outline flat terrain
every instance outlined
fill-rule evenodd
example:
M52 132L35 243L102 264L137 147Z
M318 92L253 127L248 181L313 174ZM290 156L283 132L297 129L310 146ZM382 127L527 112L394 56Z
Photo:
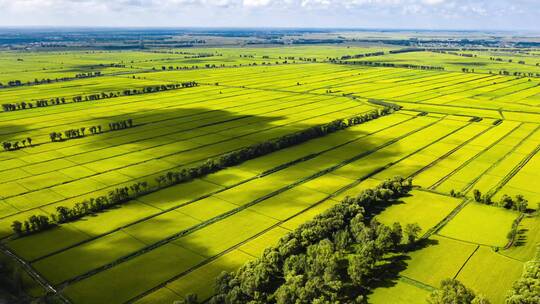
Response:
M476 188L496 201L504 194L525 196L533 210L539 201L540 144L540 78L498 74L499 70L540 73L538 53L527 56L525 64L492 61L490 51L472 52L472 57L425 51L389 55L395 47L304 47L173 49L164 51L4 52L0 58L0 83L21 79L24 85L0 88L2 104L66 98L67 103L0 113L0 142L32 138L32 147L0 152L0 231L1 243L65 298L74 303L168 303L195 292L202 301L212 296L214 278L224 270L232 271L256 257L287 233L344 198L396 175L412 178L417 189L399 203L385 208L376 217L381 222L419 223L427 245L408 254L405 268L396 280L374 290L368 300L373 303L420 303L444 278L456 278L496 303L503 303L506 292L520 275L523 263L533 256L540 228L538 217L525 217L519 227L518 243L506 250L507 235L519 212L473 202L472 195ZM11 226L14 220L25 221L30 215L51 214L59 206L72 207L85 200L107 194L110 190L142 181L157 186L156 177L167 172L190 167L239 149L340 119L345 119L381 108L379 100L403 106L400 111L242 163L196 179L146 194L112 209L24 237L14 238ZM73 97L177 84L196 80L197 86L72 103ZM51 143L49 133L102 125L106 132ZM371 66L348 64L355 60L403 63L445 67L441 70ZM100 70L104 76L27 84L35 79L68 77ZM132 118L134 127L109 132L107 124ZM335 63L332 59L379 51L386 54ZM476 63L475 72L462 72L462 68ZM518 58L515 53L508 51L504 58Z

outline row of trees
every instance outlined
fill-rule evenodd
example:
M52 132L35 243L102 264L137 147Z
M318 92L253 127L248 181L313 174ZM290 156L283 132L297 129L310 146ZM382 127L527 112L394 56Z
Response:
M265 249L261 258L247 263L235 272L224 272L216 279L216 294L209 303L277 303L281 304L306 303L363 303L368 292L370 283L376 279L385 255L392 252L400 252L406 250L418 240L419 230L418 225L410 225L403 229L399 223L395 223L390 227L382 224L373 219L374 210L390 203L407 194L411 187L411 181L397 176L372 189L365 190L355 197L348 197L336 205L281 238L276 246Z
M61 97L63 98L55 97L57 98L52 98L49 100L45 100L43 99L35 101L35 104L31 102L27 102L13 103L2 104L2 108L4 112L20 110L29 109L31 109L35 107L46 107L52 105L54 105L65 104L66 102L65 98Z
M113 131L118 130L129 128L133 127L133 119L129 119L125 120L114 122L109 123L109 130Z
M385 55L385 52L383 51L378 51L380 52L364 53L363 54L347 55L341 56L340 60L344 60L361 58L368 57L376 56L380 56ZM336 60L338 59L333 59Z
M224 64L218 64L220 65L214 64L196 65L188 66L161 66L161 71L188 70L207 69L224 68L231 67L235 68L238 67L251 66L266 65L270 65L289 64L290 62L286 60L281 61L269 62L263 62L259 63L255 62L244 64L241 63L237 64L228 65ZM159 70L155 67L152 67L152 70Z
M97 213L102 212L115 206L126 202L132 198L147 192L148 186L148 182L139 182L127 187L118 188L111 191L106 195L93 198L77 203L72 207L57 206L55 212L48 215L33 215L22 222L18 221L14 221L11 226L15 234L20 237L49 229L57 225L77 220L85 216Z
M336 60L332 60L329 62L336 64L362 65L367 66L382 67L405 68L409 69L432 70L442 71L446 68L437 66L429 66L421 65L393 63L386 62L366 61L348 61Z
M66 81L82 78L86 78L102 76L101 72L89 72L87 73L81 73L77 74L73 77L69 77L55 78L54 79L48 78L44 78L40 80L36 78L34 81L30 81L24 82L20 80L11 80L4 84L5 83L0 83L0 88L5 87L14 87L26 85L32 85L47 84L55 82Z
M92 101L123 96L128 96L141 94L152 93L176 89L192 87L198 86L198 83L194 81L188 81L176 84L169 84L150 86L139 89L127 89L122 91L112 92L104 92L86 95L79 95L72 97L72 102L81 102ZM35 101L35 103L29 102L12 103L2 104L2 108L4 112L28 109L31 109L35 107L45 107L55 105L66 104L66 99L63 97L56 97L48 100L42 99Z
M75 78L89 78L103 76L103 74L99 71L94 71L96 72L92 72L80 73L75 75Z
M508 209L515 210L519 212L523 212L527 211L528 205L528 201L521 195L517 195L513 198L507 195L503 195L498 202L493 202L491 199L491 195L487 194L482 194L480 190L474 188L473 194L475 201L484 204L491 205Z
M62 141L70 139L79 138L86 136L86 130L89 130L92 135L95 135L103 132L102 125L95 125L97 126L92 126L88 128L83 127L76 129L69 129L62 132L58 132L52 131L49 135L51 142L55 142ZM113 122L109 123L109 128L111 131L129 128L133 126L133 119L121 120L123 121Z
M28 138L17 141L8 141L2 142L3 149L6 151L10 151L17 150L22 149L20 148L31 147L32 145L32 140L29 136Z
M247 160L251 159L319 137L374 119L392 112L392 108L384 108L379 110L375 110L365 114L344 120L337 120L330 123L314 127L295 133L287 135L261 143L246 147L214 159L210 159L203 163L191 168L186 168L179 171L170 171L156 178L157 186L151 187L147 182L137 183L129 187L122 187L109 192L109 196L100 196L81 203L80 206L91 206L88 208L76 208L61 207L61 209L57 209L57 215L52 214L49 220L49 225L41 225L27 231L26 229L20 230L21 223L17 221L12 223L13 232L18 236L23 236L29 233L33 233L51 228L57 224L79 219L84 216L100 212L112 207L153 191L156 191L177 184L189 181L195 179L231 166L237 165ZM71 212L74 216L65 217L60 210L77 210ZM91 208L92 203L98 204L96 208Z

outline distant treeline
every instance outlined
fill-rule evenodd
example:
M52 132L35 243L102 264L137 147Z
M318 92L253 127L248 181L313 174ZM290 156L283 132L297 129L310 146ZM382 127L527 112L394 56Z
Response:
M245 161L258 157L320 137L375 119L393 112L393 108L382 108L368 113L342 120L338 120L322 125L312 127L305 130L273 139L237 150L216 158L210 159L197 166L176 171L170 171L156 178L157 185L151 188L147 181L136 183L130 186L117 188L104 195L77 203L72 207L58 206L56 212L49 215L33 215L23 222L14 221L12 225L13 232L19 237L49 229L59 224L74 221L88 215L98 213L124 203L153 191L157 191L170 186L190 181L232 166L237 165Z
M183 82L179 84L170 84L150 86L139 89L126 89L122 91L112 92L107 93L105 92L87 95L80 95L72 97L72 102L66 102L65 97L57 97L46 100L44 99L33 102L26 102L2 104L2 108L4 112L22 110L63 104L75 102L79 102L94 101L103 99L142 94L154 93L164 91L198 86L198 82L193 81Z
M432 66L419 65L394 63L384 62L362 61L348 61L336 60L332 60L329 62L336 64L359 65L378 67L382 67L405 68L409 69L430 70L436 70L441 71L445 70L444 67Z
M362 58L367 57L378 56L382 56L386 54L384 51L378 51L380 52L365 53L353 55L345 55L340 58L340 60L345 60ZM413 52L421 52L427 50L424 48L402 48L404 49L392 50L388 51L389 54L395 54ZM333 59L336 60L338 59Z

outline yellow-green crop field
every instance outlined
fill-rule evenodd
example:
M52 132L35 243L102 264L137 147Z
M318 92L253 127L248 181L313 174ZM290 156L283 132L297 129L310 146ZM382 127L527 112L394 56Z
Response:
M525 60L531 64L519 64L506 59L520 60L518 55L501 55L506 62L490 61L491 52L468 52L477 56L468 57L424 51L389 55L390 46L359 47L294 46L288 47L199 48L141 51L2 52L0 56L0 84L19 79L24 85L0 88L0 103L16 103L63 98L69 102L0 113L0 142L28 141L19 149L0 151L0 235L3 252L14 255L40 284L72 303L170 303L194 292L203 301L214 295L214 279L223 271L231 271L256 258L288 232L344 199L394 176L412 178L416 189L399 203L385 208L376 217L381 223L419 223L427 246L408 253L405 266L395 278L372 291L368 303L422 303L444 278L456 278L494 303L503 303L507 291L521 274L524 262L533 259L540 229L538 217L527 216L519 223L519 238L507 249L507 236L519 212L473 201L476 189L496 202L504 195L524 195L530 210L537 209L540 198L540 78L489 74L490 69L540 73L538 54L530 53ZM402 106L402 110L228 167L185 183L160 188L107 210L36 233L15 237L11 223L37 215L54 214L59 206L76 208L77 204L121 187L144 181L152 188L162 185L156 178L172 170L186 169L237 150L324 124L368 113L381 107L381 101ZM340 64L329 59L380 51L387 54L360 59L365 60L446 67L444 71ZM186 83L195 80L197 86L72 103L73 97ZM50 133L99 126L106 131L67 140L51 141ZM106 128L109 123L131 119L134 126L112 132ZM71 79L77 73L98 72L103 76ZM70 79L37 84L27 82L65 77ZM462 67L474 67L476 71L462 72Z

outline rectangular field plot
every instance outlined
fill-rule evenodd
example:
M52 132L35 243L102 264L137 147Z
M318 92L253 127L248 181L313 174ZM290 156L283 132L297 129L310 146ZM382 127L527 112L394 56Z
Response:
M538 249L538 244L540 244L540 216L525 216L521 221L519 226L517 230L518 234L515 241L512 246L508 249L504 250L499 253L521 261L526 262L532 260L535 256Z
M420 249L409 252L410 259L406 261L408 267L399 274L425 284L437 288L442 280L455 277L463 266L469 257L476 251L479 246L443 237L433 236L424 242L425 245Z
M507 241L506 236L510 230L513 222L519 213L500 208L472 202L468 204L453 217L439 232L441 235L465 241L483 245L505 247Z
M215 278L224 271L233 271L239 268L246 262L254 258L238 250L234 250L190 272L184 276L167 284L156 292L152 293L135 303L155 303L156 296L160 298L160 303L171 302L189 294L197 294L199 301L203 301L214 295L214 286ZM174 293L164 292L161 289L168 289Z
M507 292L515 281L521 276L523 269L523 263L501 255L486 247L480 247L467 262L456 278L464 284L478 293L482 293L493 303L503 303L506 296Z
M374 290L373 293L368 296L368 303L379 304L393 303L396 304L408 304L415 303L420 304L427 303L427 299L430 293L431 292L421 288L409 283L399 280L393 286L387 287L379 287Z
M410 223L418 223L424 233L434 227L454 210L461 202L461 200L451 197L424 191L412 191L408 197L403 198L395 204L385 208L383 212L377 215L377 219L384 224L389 225L395 222L399 222L403 226Z
M193 252L172 244L169 244L142 256L100 273L89 278L68 286L63 292L68 298L77 303L123 303L135 296L146 291L163 282L174 277L178 273L187 270L202 261L202 257ZM97 294L95 290L101 290Z

